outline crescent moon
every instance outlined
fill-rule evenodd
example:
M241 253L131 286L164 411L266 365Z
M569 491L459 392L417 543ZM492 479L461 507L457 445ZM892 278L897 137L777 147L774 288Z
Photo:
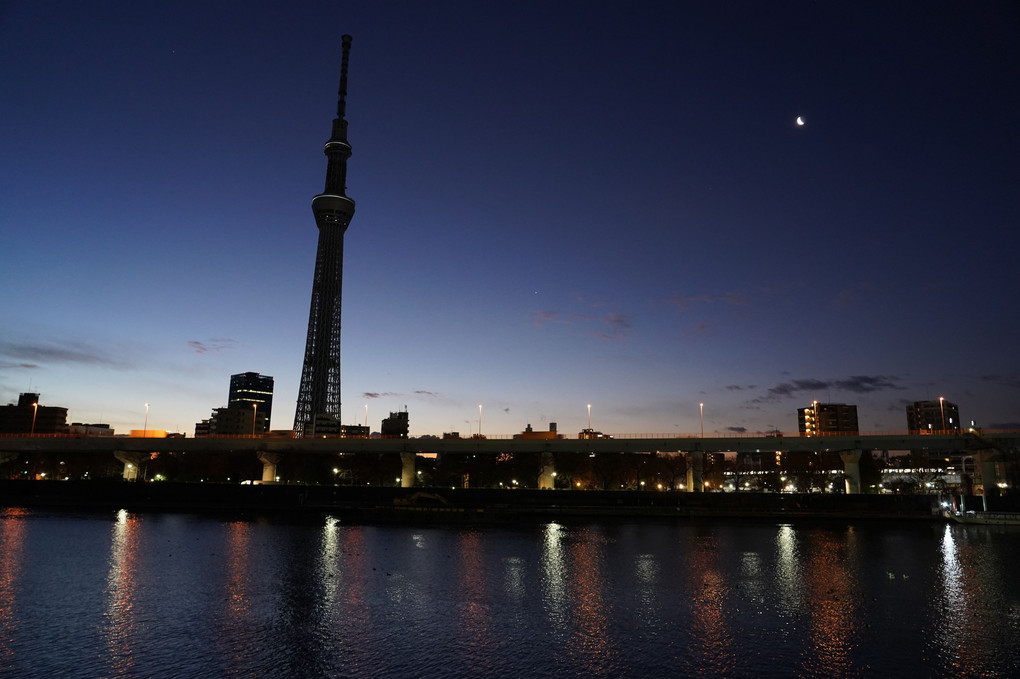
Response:
M804 126L805 122L803 118L799 116L796 119L796 124L799 126Z

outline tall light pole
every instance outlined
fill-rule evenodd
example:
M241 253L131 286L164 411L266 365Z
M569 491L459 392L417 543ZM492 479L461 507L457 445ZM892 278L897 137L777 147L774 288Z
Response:
M703 415L704 411L704 404L702 401L699 405L700 412L701 434L701 438L705 437L704 436L704 419Z
M30 433L32 435L34 435L34 430L36 419L38 406L38 402L32 403L33 409L33 415Z
M147 421L149 413L150 403L145 403L146 410L143 428L143 437L148 437L147 430Z
M366 403L364 407L365 409L365 427L368 428L368 404Z
M944 397L940 396L939 399L941 416L942 424L942 433L945 433L946 429L945 423L944 402Z
M591 431L591 404L587 404L588 420L588 432L590 435Z
M254 438L255 434L257 417L257 408L258 404L253 402L253 418L252 435Z
M479 413L479 437L481 437L482 433L482 406L480 403L478 407Z

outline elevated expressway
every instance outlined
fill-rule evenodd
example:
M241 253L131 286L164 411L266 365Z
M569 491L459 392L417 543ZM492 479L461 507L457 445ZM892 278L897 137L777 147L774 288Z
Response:
M240 437L176 438L0 435L0 461L22 454L51 453L70 455L113 454L125 464L125 478L135 478L130 472L143 457L152 453L233 454L251 453L263 462L263 482L275 481L277 463L288 453L308 453L328 455L399 453L403 459L402 486L412 486L415 478L414 462L417 455L448 454L496 455L521 453L544 454L538 487L551 487L555 453L682 453L688 458L688 489L700 490L704 453L794 452L830 451L839 453L844 463L848 492L860 492L859 461L863 451L884 450L926 450L933 453L969 452L980 462L983 473L994 475L994 461L1002 454L1015 454L1020 446L1020 432L966 432L936 434L876 433L811 437L793 436L748 437L644 436L586 439L462 438L450 439L428 438L326 438Z

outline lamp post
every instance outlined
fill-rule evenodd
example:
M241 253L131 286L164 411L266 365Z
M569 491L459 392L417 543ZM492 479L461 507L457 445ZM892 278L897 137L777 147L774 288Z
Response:
M253 402L253 418L252 435L254 438L255 434L257 417L257 408L258 404Z
M591 431L591 404L587 404L588 422L588 432L590 435Z
M941 416L942 424L942 433L944 434L946 431L945 421L944 404L944 397L940 396L939 399Z
M36 402L32 404L33 408L33 415L30 433L32 435L34 435L34 430L36 419L38 407L38 403Z
M700 412L701 432L701 438L705 437L704 436L704 420L703 416L704 404L702 401L699 405Z
M478 432L480 438L482 434L482 406L480 403L478 407L479 413L479 430Z
M365 424L366 430L368 427L368 404L366 403L364 407L365 409Z
M147 430L147 421L149 413L150 404L145 402L145 406L146 410L143 428L143 437L148 437Z

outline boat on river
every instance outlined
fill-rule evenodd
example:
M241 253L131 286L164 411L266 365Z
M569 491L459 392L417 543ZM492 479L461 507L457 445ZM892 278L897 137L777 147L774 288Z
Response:
M948 513L949 517L956 522L966 524L989 525L1011 525L1020 526L1020 513L1014 512L980 512L969 511L965 512L954 512Z

